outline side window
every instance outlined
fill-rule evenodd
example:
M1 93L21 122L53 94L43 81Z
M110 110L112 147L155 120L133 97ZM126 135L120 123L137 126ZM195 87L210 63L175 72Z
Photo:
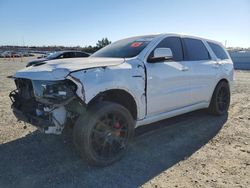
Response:
M184 52L185 58L183 59L190 61L208 60L211 59L209 53L207 49L201 40L189 38L183 38L184 48L185 49Z
M73 58L74 57L74 53L72 52L67 52L63 54L63 58Z
M176 61L182 61L183 59L183 54L181 40L179 37L168 37L164 39L157 45L156 49L157 48L170 48L173 54L173 60ZM152 51L150 55L153 55L153 53Z
M75 56L78 57L88 57L88 55L84 53L80 52L75 52Z
M222 60L226 59L230 59L229 58L225 51L220 45L210 42L208 42L209 45L217 57L218 58Z

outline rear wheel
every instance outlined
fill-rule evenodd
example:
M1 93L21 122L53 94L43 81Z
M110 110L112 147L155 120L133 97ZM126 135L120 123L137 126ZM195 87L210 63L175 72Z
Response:
M132 137L134 133L134 124L135 122L130 113L126 108L118 104L110 102L102 102L96 105L95 105L89 110L87 115L80 116L75 125L73 132L74 142L82 157L86 158L90 163L96 165L101 166L105 166L110 164L120 159L124 154L127 149Z
M222 82L219 82L214 91L210 104L208 109L209 113L216 115L222 115L226 114L229 108L230 102L230 89L228 83L224 81L220 81Z

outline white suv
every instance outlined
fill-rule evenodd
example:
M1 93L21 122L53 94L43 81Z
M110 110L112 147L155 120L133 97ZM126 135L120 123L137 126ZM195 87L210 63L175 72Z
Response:
M13 103L11 108L18 119L33 124L46 133L60 134L67 123L73 125L73 138L77 149L92 164L104 166L112 163L121 158L128 147L136 127L154 122L198 109L207 108L210 113L220 115L227 113L230 102L230 90L233 79L233 64L227 52L220 43L205 39L174 34L161 34L157 35L138 36L117 41L86 58L67 59L53 60L44 64L35 65L19 71L14 76L17 89L10 93L10 97Z

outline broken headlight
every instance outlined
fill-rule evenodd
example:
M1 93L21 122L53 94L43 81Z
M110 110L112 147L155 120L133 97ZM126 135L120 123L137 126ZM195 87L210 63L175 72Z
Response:
M77 89L75 84L71 81L70 80L56 81L39 81L35 80L37 81L32 81L33 88L34 90L34 94L37 100L41 102L52 103L59 103L64 101L70 98L74 97L76 90Z

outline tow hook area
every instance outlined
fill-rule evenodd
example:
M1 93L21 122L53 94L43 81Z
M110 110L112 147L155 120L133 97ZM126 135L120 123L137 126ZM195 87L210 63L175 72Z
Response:
M64 128L64 127L66 120L66 115L67 113L64 106L61 106L51 111L52 110L48 108L44 108L44 111L47 112L51 112L51 115L52 121L54 125L55 126L50 126L45 130L43 131L47 134L54 134L58 135L61 134Z

